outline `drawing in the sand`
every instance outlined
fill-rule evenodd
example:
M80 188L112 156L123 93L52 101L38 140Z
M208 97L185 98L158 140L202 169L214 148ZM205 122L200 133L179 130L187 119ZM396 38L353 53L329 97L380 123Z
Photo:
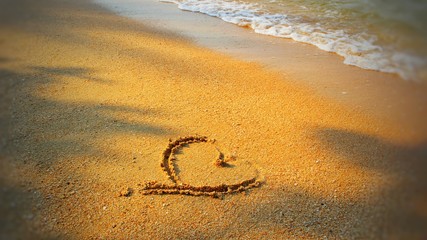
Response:
M263 181L261 179L258 175L246 180L233 184L223 184L215 186L203 185L205 186L193 186L182 182L176 171L176 167L175 163L176 159L175 155L178 151L181 148L185 145L197 143L209 143L214 144L216 140L211 140L204 136L189 136L185 137L181 137L174 141L170 140L168 145L162 155L161 167L168 177L173 183L169 185L157 182L158 181L150 181L140 185L143 188L139 192L145 195L150 194L176 194L198 196L210 196L215 198L219 198L226 194L242 192L252 188L259 187ZM213 167L227 167L230 158L225 158L223 153L216 147L216 148L219 153L218 158L213 161Z

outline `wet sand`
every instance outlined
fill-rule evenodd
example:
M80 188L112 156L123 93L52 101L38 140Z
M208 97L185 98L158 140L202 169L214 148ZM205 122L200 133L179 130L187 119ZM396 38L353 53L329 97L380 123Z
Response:
M351 108L357 108L373 116L388 119L407 131L412 131L416 135L420 131L427 133L426 117L421 117L427 115L427 82L420 79L416 82L412 81L404 81L396 75L366 70L356 67L343 64L343 58L333 53L325 52L312 45L299 43L292 40L268 36L254 33L252 29L239 27L233 24L226 23L220 19L203 14L179 10L176 4L161 2L154 0L121 0L119 5L117 0L94 0L99 4L104 5L114 12L162 30L175 32L197 44L231 56L243 60L260 64L267 69L284 74L289 80L297 82L315 91L317 94L345 104Z
M183 35L115 15L106 9L86 1L21 0L0 2L0 96L1 130L0 159L0 239L42 238L90 239L95 238L120 239L156 237L160 239L175 238L287 238L404 239L426 236L427 208L426 180L427 134L423 124L409 125L397 120L389 112L362 107L354 108L352 104L323 93L320 89L297 79L292 73L284 74L255 63L244 62L196 45ZM161 168L162 154L171 139L195 135L206 136L216 140L214 145L198 143L187 145L175 154L178 173L184 183L194 185L236 184L261 174L264 183L259 187L217 198L180 195L144 195L139 191L148 180L172 185ZM404 100L418 102L417 109L403 107L396 110L414 120L426 119L422 94L410 95L408 90ZM216 149L233 158L230 168L218 168L214 163L218 153ZM380 100L384 97L378 92L369 95ZM403 99L389 99L397 107ZM417 92L423 90L423 85L416 86Z

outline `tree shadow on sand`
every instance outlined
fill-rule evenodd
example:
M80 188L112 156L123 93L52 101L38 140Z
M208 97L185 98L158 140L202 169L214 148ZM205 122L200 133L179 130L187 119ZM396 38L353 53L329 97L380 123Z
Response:
M132 122L116 117L121 114L130 114L137 118L144 119L145 116L155 113L154 109L145 109L101 103L85 102L74 103L70 102L60 102L39 97L25 91L9 93L20 99L15 100L15 108L11 109L11 115L18 117L13 120L16 131L13 136L8 142L18 142L22 152L32 152L32 149L46 149L51 151L49 159L55 159L67 150L67 155L78 155L82 152L86 153L90 152L95 153L96 151L88 141L99 136L108 135L112 135L120 133L131 133L143 135L164 135L170 133L170 130L166 130L162 127L140 121L136 122ZM5 89L10 89L5 85L13 85L20 84L23 89L32 89L41 82L45 85L55 81L54 77L64 75L86 79L85 72L89 72L89 70L69 68L64 69L54 68L31 68L37 70L36 76L39 80L34 81L33 75L19 74L4 69L0 71L3 82L8 81L8 84L4 83ZM23 108L23 104L30 104L32 108ZM47 164L49 160L43 158L43 164ZM32 157L37 159L42 156L33 156ZM44 156L46 152L40 153ZM26 79L23 83L22 79Z
M373 136L337 129L321 129L314 133L322 146L341 156L355 166L381 172L396 179L391 187L385 187L376 192L367 194L374 194L375 202L350 202L346 200L316 196L297 187L283 185L279 187L271 187L268 181L262 188L251 191L250 196L232 207L227 202L213 203L207 201L201 204L199 200L185 199L195 212L201 211L208 206L220 209L215 216L210 216L210 221L201 220L198 227L202 228L207 225L216 227L200 232L197 238L207 238L221 232L226 239L241 236L235 229L246 229L247 235L256 238L275 238L279 232L287 238L294 236L304 236L317 239L321 238L388 239L421 239L427 235L427 217L425 213L425 199L427 187L427 144L419 144L415 146L403 146L394 144ZM218 221L214 221L215 218L224 219L233 219L234 226L219 226ZM177 234L185 238L193 236L185 230L168 234ZM180 221L191 221L189 216L180 216ZM171 228L165 224L164 229Z
M95 82L103 84L107 84L112 82L109 80L94 77L90 75L95 71L90 71L89 69L80 67L47 67L35 66L30 68L33 70L43 73L43 75L51 75L57 77L57 76L72 77Z
M427 217L423 208L425 204L419 202L425 200L427 179L427 144L420 144L413 146L403 146L390 143L373 136L337 129L321 129L315 133L323 147L343 156L352 164L363 169L373 170L392 176L396 181L391 188L381 189L376 192L364 192L360 194L373 194L374 202L351 201L332 197L315 195L300 188L267 181L264 187L250 191L249 197L230 196L229 198L239 198L237 202L230 200L215 202L209 199L202 199L173 196L192 208L184 215L180 215L178 211L175 213L172 206L167 209L169 216L179 215L176 221L189 222L194 222L194 216L205 208L212 208L217 210L196 220L196 229L205 229L196 234L190 230L177 227L172 223L159 221L160 226L166 229L164 237L171 236L178 236L184 238L208 238L221 233L224 238L231 238L243 235L235 229L245 229L244 236L250 236L254 238L275 238L279 234L288 238L305 236L309 238L328 238L339 239L351 237L357 239L420 239L426 236ZM230 220L234 225L221 226L220 222ZM177 199L171 199L172 205Z
M1 191L0 198L0 239L56 239L55 237L48 234L43 234L43 237L30 223L34 220L35 216L32 208L35 208L40 197L36 192L28 191L22 188L9 183L2 178L0 178L0 187ZM2 160L0 155L0 162ZM4 167L3 163L1 167Z
M391 228L390 231L404 234L401 236L423 237L427 236L427 216L425 213L425 200L427 196L427 143L423 142L415 145L406 146L394 144L372 136L343 130L333 129L323 129L315 133L326 147L330 149L334 152L345 157L352 164L361 168L365 168L387 174L393 177L396 181L394 188L386 190L382 194L384 198L391 199L391 203L387 208L386 216Z

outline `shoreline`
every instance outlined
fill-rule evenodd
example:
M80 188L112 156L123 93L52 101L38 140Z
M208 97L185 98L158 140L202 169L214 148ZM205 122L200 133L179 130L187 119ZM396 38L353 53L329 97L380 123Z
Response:
M247 28L243 28L204 14L179 10L176 4L159 2L153 0L135 1L129 0L120 2L120 6L117 5L115 0L95 0L99 4L103 4L116 13L144 23L151 24L157 28L174 32L196 44L241 60L258 63L267 69L284 74L290 80L313 89L316 93L342 103L371 115L387 121L393 121L415 135L422 132L421 136L427 136L427 84L418 82L404 80L395 74L385 73L343 64L342 57L334 53L325 52L312 45L296 42L292 40L258 34Z
M322 82L328 75L318 77L317 70L301 71L308 67L300 65L284 73L258 63L245 61L197 45L180 30L166 30L162 21L153 18L164 6L155 11L147 6L149 20L142 23L116 14L92 2L57 0L5 0L0 4L0 82L1 86L0 123L0 216L0 238L137 239L154 237L163 238L287 238L291 239L348 238L379 239L425 237L427 221L425 208L426 190L426 127L419 123L424 117L424 104L418 105L419 109L405 108L408 103L425 101L415 90L406 103L392 98L414 87L422 94L423 88L393 81L397 85L404 84L406 89L382 95L380 89L391 84L384 79L375 80L368 71L360 75L342 74L350 79L365 76L374 87L363 102L348 90L363 91L354 85L332 79L326 91ZM174 170L182 182L195 186L215 186L242 183L261 174L265 181L260 187L216 199L181 195L142 195L141 186L150 181L156 181L164 186L172 184L161 168L162 151L180 136L204 136L216 140L215 145L202 143L184 147L173 156L178 158ZM385 111L380 114L372 111L381 106L370 99L392 102L405 116L401 118L387 119L396 116ZM213 164L219 151L232 160L228 168L218 168ZM280 49L297 53L299 48L312 48L286 41ZM227 25L231 32L238 31L237 37L252 35L246 30ZM176 11L169 20L175 23L183 13ZM335 58L324 52L318 60ZM328 62L334 71L345 71L335 66L335 62ZM303 75L311 73L310 78L298 77L298 73ZM207 21L217 24L215 20L201 17ZM267 37L261 37L266 41L277 41ZM218 39L206 38L214 43Z

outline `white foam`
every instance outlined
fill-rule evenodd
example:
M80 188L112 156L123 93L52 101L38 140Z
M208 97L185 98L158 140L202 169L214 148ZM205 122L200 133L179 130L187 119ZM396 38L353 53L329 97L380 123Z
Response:
M256 33L291 39L296 41L314 45L325 51L336 53L344 58L344 64L357 66L362 68L397 74L403 78L415 80L424 79L427 75L424 69L427 69L427 58L417 57L407 53L397 52L393 49L388 49L376 44L376 37L362 33L351 35L344 29L338 30L333 30L325 28L318 23L310 23L304 22L301 18L284 14L272 14L265 11L258 4L219 0L170 0L169 2L176 3L180 9L194 12L198 12L206 14L240 26L252 28Z

